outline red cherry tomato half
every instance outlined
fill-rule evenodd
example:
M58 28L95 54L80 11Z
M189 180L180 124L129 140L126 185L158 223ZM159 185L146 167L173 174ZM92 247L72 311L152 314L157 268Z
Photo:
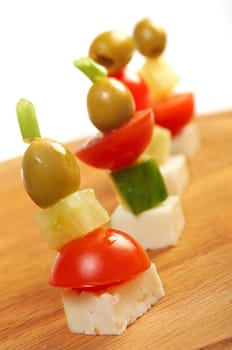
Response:
M119 72L112 74L109 75L119 80L124 83L131 92L134 98L135 103L136 107L136 110L139 110L144 109L150 107L151 103L151 98L150 91L148 86L139 73L129 70L126 68Z
M174 95L162 101L153 104L153 108L155 120L156 123L161 126L167 128L171 131L172 135L178 134L185 125L192 119L194 111L194 97L192 93L188 92L189 93L183 93Z
M134 117L131 120L120 127L105 134L101 134L92 139L86 144L80 147L76 152L76 156L84 162L94 167L98 168L107 169L113 171L124 168L136 161L137 159L145 149L151 138L154 125L154 119L152 109L147 109L136 112Z
M94 288L116 284L127 280L146 270L150 265L149 257L145 251L137 241L127 234L115 229L102 227L93 231L86 235L69 242L62 247L55 260L51 270L49 283L54 286L79 289Z

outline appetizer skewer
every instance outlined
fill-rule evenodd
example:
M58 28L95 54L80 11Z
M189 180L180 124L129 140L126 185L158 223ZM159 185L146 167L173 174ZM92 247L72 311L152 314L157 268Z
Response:
M115 78L123 83L132 93L135 103L136 110L148 108L152 107L152 95L148 85L145 81L140 73L132 71L128 68L128 64L132 57L134 50L134 43L132 37L118 31L113 30L99 34L92 42L89 49L89 54L92 59L106 68L108 76ZM169 194L174 195L180 195L186 186L189 178L187 165L184 156L179 155L173 158L170 156L172 141L172 135L169 129L157 125L156 120L156 113L160 114L165 113L165 106L163 109L158 107L154 114L154 120L155 126L153 131L153 135L148 146L145 151L149 153L149 155L155 159L162 173Z
M111 225L131 234L147 249L154 249L176 244L184 225L184 218L180 201L178 196L169 196L158 166L154 159L146 155L141 156L151 139L154 127L153 113L151 109L136 111L133 115L133 98L126 86L114 78L106 76L95 82L92 75L93 69L98 69L98 65L89 58L83 58L75 61L75 66L88 75L88 70L90 70L93 83L87 95L87 106L90 118L101 132L95 137L89 140L76 151L77 157L91 166L108 170L115 191L118 198L119 204L111 216ZM129 228L133 226L133 233Z
M22 99L18 102L16 110L23 140L29 144L22 159L22 178L25 189L31 199L42 209L37 216L37 223L44 235L50 247L58 251L50 273L49 283L53 286L61 288L65 314L70 331L75 333L96 334L121 334L126 330L127 326L141 316L165 294L155 266L149 259L145 251L137 241L124 232L111 228L103 227L109 220L109 215L96 198L92 189L80 190L80 173L76 157L61 143L50 139L41 137L34 108L31 102Z
M133 36L136 47L140 54L145 57L145 61L139 72L149 87L152 97L152 104L157 124L170 129L173 138L172 147L172 153L177 154L184 154L187 158L191 158L200 149L200 139L198 130L194 121L194 98L192 93L188 92L176 94L175 88L179 81L178 75L166 61L163 54L167 43L167 36L163 29L156 26L151 19L146 18L139 21L135 26L133 32Z

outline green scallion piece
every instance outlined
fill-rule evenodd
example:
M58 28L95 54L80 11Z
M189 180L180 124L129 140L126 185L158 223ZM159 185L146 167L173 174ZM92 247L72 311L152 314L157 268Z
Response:
M39 138L41 138L41 136L38 122L33 104L29 101L25 99L20 99L16 107L16 112L19 125L22 137L24 141L24 142L29 143L34 139Z
M83 57L78 59L73 62L74 66L84 73L93 83L97 82L101 80L107 76L107 70L102 66L93 61L90 57Z

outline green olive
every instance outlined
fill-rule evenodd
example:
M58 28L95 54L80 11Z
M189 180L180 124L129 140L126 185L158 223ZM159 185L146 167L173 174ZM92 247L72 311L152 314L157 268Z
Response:
M134 40L136 44L138 51L143 55L149 57L155 57L160 55L164 50L166 46L166 43L167 39L165 31L161 28L156 27L150 19L146 18L138 22L134 29L133 34Z
M76 158L65 146L58 142L46 138L42 139L34 140L27 149L24 155L22 163L22 177L26 191L33 201L40 207L45 208L51 206L66 196L78 190L80 186L80 173Z
M128 64L132 57L134 50L134 45L133 38L119 31L113 30L115 31L110 31L104 32L98 35L93 41L89 49L89 55L94 61L103 66L107 69L108 73L115 73L119 71Z
M128 121L133 117L135 109L135 105L133 97L130 91L124 84L117 80L113 78L105 78L93 84L89 90L87 97L87 105L89 117L96 128L103 132L107 132L111 130L119 127Z

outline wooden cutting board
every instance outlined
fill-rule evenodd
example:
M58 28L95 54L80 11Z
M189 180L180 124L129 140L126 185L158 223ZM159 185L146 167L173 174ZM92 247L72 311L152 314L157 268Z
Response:
M49 271L55 254L46 244L35 225L33 215L38 210L25 193L20 178L20 158L14 159L1 163L0 172L0 328L0 350L75 349L95 350L152 349L190 350L195 349L232 349L232 112L228 112L197 119L202 141L202 150L188 163L191 179L182 197L182 201L186 220L186 226L177 247L149 252L150 259L156 264L167 295L148 312L127 329L122 336L88 336L71 334L67 328L59 289L48 286ZM80 163L82 175L82 187L92 187L105 207L111 212L116 203L107 175L104 171L97 171ZM78 143L72 143L69 148L75 150Z

